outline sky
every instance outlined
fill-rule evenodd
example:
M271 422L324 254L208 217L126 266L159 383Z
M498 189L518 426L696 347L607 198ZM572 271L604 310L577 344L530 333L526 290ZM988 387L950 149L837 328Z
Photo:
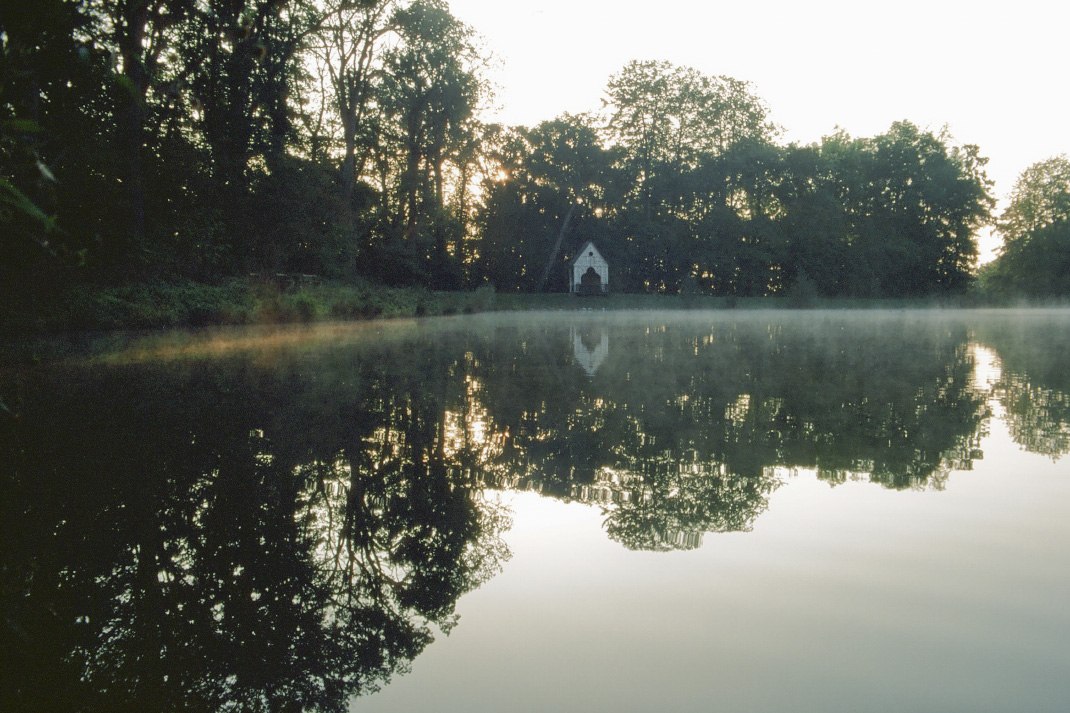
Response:
M907 120L937 133L946 125L955 144L976 144L989 159L988 174L995 182L994 194L1004 203L1021 171L1039 161L1070 152L1070 53L1065 42L1070 23L1070 4L1056 0L927 0L902 0L892 3L838 0L740 0L732 3L677 0L542 0L534 3L503 0L448 0L453 14L473 28L494 57L489 76L496 86L496 99L486 118L508 124L532 125L563 114L598 110L608 78L632 60L660 60L750 82L753 93L767 104L773 121L782 128L781 142L812 143L840 128L859 138L884 133L895 120ZM990 257L999 240L988 234L981 239L982 260Z

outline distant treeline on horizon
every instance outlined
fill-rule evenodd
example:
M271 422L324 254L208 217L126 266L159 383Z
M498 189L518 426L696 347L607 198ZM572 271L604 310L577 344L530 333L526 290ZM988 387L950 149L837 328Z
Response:
M981 149L901 120L876 137L857 138L840 131L812 145L782 145L764 103L744 81L656 61L630 62L608 80L600 114L568 115L530 127L505 127L480 120L491 98L484 52L471 28L455 18L444 0L141 0L134 2L41 0L3 9L0 23L0 297L25 304L70 285L182 280L208 282L251 273L295 273L446 290L492 285L499 291L567 291L566 264L578 247L593 240L611 266L614 291L744 296L777 295L915 297L979 290L993 295L1060 296L1070 293L1070 160L1060 155L1026 169L998 219ZM998 260L979 269L977 232L993 224L1005 242Z

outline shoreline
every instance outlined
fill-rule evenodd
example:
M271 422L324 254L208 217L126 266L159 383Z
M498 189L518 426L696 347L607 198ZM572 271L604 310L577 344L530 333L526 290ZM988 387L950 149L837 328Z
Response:
M214 285L190 282L165 283L116 287L74 287L48 300L27 301L9 306L0 313L0 337L45 336L75 333L253 325L301 324L334 321L361 321L498 312L546 310L574 311L591 310L698 310L833 309L846 310L889 309L944 309L1058 307L1070 305L1066 300L1029 303L988 298L976 293L898 299L802 296L729 297L689 294L677 295L614 293L604 297L581 298L565 293L497 293L488 286L469 291L436 292L415 288L395 288L360 282L319 282L283 286L253 279L238 279Z

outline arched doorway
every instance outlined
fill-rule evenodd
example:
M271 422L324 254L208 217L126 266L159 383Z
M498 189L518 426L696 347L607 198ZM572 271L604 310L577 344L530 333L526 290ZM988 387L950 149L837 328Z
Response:
M592 265L581 275L580 286L580 291L585 294L593 294L602 292L602 278L595 270Z

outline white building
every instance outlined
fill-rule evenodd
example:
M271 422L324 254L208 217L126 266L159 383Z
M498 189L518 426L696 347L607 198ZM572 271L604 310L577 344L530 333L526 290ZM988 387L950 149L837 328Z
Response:
M571 265L570 292L577 295L604 295L608 293L609 283L608 264L591 241L587 241L572 259Z

